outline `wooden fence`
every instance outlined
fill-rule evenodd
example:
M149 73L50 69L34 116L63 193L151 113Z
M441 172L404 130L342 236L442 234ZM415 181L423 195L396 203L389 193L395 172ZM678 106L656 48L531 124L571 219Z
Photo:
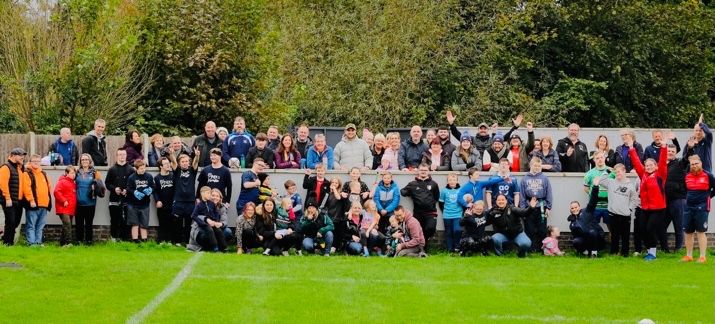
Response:
M18 147L25 149L30 154L39 154L43 156L48 154L50 145L54 143L59 137L59 135L41 135L30 132L26 134L0 134L0 154L2 161L6 160L10 152L13 148ZM116 136L106 136L108 159L109 166L113 164L115 156L113 153L125 144L125 136L116 135ZM148 150L151 146L148 134L142 134L143 142L143 152L145 159L148 154ZM82 155L82 151L81 142L85 135L73 135L72 138ZM182 137L182 141L188 145L192 145L194 137ZM167 137L163 142L168 143L168 137Z

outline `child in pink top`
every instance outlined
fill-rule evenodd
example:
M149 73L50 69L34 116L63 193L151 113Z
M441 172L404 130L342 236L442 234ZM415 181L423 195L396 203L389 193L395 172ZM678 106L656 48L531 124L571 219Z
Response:
M558 239L560 235L560 231L558 227L550 226L547 229L548 233L548 237L542 241L542 248L544 255L549 256L563 256L564 252L560 251L558 244Z
M367 257L370 255L369 252L372 246L368 246L375 243L379 236L378 229L377 231L380 216L378 210L377 212L376 204L372 199L365 202L360 225L360 234L361 244L363 247L363 256Z

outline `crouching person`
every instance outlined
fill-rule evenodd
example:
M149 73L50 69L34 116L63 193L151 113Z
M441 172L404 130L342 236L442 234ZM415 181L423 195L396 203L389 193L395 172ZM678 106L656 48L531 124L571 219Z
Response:
M309 199L306 203L306 209L304 214L300 221L300 228L304 237L302 242L303 248L307 253L314 253L316 249L316 246L320 246L320 242L324 242L323 253L324 256L329 256L333 244L334 236L333 234L334 226L332 221L328 215L324 213L320 213L313 199Z
M187 249L194 251L199 251L203 250L217 252L226 250L226 244L222 229L224 225L220 220L219 212L217 206L211 200L211 188L204 186L200 190L201 201L196 205L192 214L192 220L193 220L189 244L187 245Z
M403 231L395 234L400 238L404 238L406 242L397 244L396 249L396 256L401 257L405 256L416 257L425 257L427 256L424 250L426 241L421 227L419 221L415 218L406 210L402 206L398 206L395 210L394 215L396 219L401 225Z
M594 217L593 213L596 207L598 200L599 184L595 183L590 193L590 198L586 209L582 210L578 201L571 202L570 207L570 214L567 219L570 222L569 227L573 238L572 242L575 250L580 254L582 253L591 257L597 257L598 251L604 248L605 242L603 230L599 223L599 219Z
M256 222L256 206L253 202L249 202L244 205L242 214L237 219L236 231L237 253L241 254L245 253L250 254L254 248L261 247L261 238L259 238Z
M460 241L460 256L468 256L474 253L480 253L483 255L487 255L489 246L491 242L491 236L485 234L485 229L487 225L487 220L484 201L479 200L473 204L471 208L467 209L464 213L463 217L460 219L459 224L463 229Z
M531 240L524 232L521 219L533 216L538 210L536 207L537 203L537 199L533 196L529 203L529 208L523 209L509 205L506 196L500 194L496 200L496 206L489 212L487 220L493 225L494 231L492 237L492 241L494 245L495 253L500 256L503 255L503 244L512 242L518 247L518 257L522 258L526 257L527 253L531 247Z

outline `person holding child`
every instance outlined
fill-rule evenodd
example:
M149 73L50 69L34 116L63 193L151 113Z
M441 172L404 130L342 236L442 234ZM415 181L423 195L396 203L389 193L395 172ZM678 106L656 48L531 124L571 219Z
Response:
M320 211L314 200L311 199L306 202L306 211L304 216L300 221L300 230L304 237L302 243L303 249L308 253L312 253L316 252L316 246L321 246L317 243L322 242L324 243L323 254L325 256L330 256L331 250L333 245L334 237L333 233L334 227L333 223L328 215Z

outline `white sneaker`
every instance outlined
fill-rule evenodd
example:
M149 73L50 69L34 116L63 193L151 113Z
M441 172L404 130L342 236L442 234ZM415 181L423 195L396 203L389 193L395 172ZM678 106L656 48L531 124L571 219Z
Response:
M301 249L300 251L299 249L296 253L296 255L301 256L303 256Z
M271 254L270 253L271 249L266 249L262 254L267 256Z
M289 252L287 251L283 251L282 254L284 256L289 256Z
M639 256L642 254L639 252L635 252L634 251L633 256Z

